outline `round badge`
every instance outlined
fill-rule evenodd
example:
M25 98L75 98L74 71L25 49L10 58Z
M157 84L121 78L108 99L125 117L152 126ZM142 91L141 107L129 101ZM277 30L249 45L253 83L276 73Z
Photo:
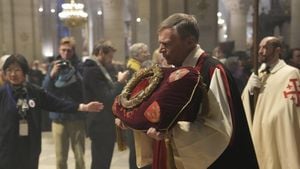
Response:
M30 99L28 103L31 108L34 108L35 106L35 101L31 99Z

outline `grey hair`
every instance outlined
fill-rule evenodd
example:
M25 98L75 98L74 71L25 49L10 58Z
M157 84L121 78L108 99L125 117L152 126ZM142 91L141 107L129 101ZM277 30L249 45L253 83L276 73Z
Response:
M148 46L146 44L142 43L136 43L132 45L131 45L129 49L130 55L130 57L134 58L138 57L141 51L144 50L148 50Z
M198 23L196 19L193 15L190 15L182 13L175 13L167 18L159 25L158 32L160 32L165 29L167 28L171 28L175 29L180 36L182 38L186 38L191 36L195 38L196 42L198 42L199 38L199 30Z

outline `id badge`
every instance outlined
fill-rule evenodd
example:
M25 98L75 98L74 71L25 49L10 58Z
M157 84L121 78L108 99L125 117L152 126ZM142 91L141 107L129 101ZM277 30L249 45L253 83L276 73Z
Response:
M28 136L29 133L28 128L29 130L28 125L28 121L24 119L20 120L19 121L19 136Z

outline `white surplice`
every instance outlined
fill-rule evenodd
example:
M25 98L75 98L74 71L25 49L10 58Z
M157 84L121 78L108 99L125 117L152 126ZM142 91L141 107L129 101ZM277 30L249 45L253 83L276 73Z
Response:
M242 98L247 118L248 123L251 133L260 169L300 169L300 75L299 70L287 65L284 61L280 60L271 70L270 74L263 73L259 73L259 76L264 84L260 89L253 118L251 112L250 101L249 86L247 85L243 91Z

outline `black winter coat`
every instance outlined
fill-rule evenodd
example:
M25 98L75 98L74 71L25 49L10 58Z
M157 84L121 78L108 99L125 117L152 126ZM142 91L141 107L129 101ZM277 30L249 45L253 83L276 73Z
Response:
M88 136L92 138L99 137L103 137L104 134L110 134L115 132L114 117L112 113L112 106L114 98L122 91L123 85L117 82L112 83L114 84L109 83L104 74L94 60L87 59L83 65L83 96L85 102L96 101L102 102L104 105L104 109L99 113L89 113L87 116L87 132ZM116 71L106 68L112 79L116 76Z
M29 105L29 109L27 112L26 120L28 121L29 132L28 136L19 136L19 122L20 116L16 107L16 102L17 98L14 97L12 93L12 87L8 84L4 84L0 89L0 169L37 169L38 165L38 161L41 150L41 122L42 110L53 111L57 111L69 113L77 111L79 104L67 101L62 100L46 92L40 88L36 86L29 84L26 85L27 93L27 98Z

